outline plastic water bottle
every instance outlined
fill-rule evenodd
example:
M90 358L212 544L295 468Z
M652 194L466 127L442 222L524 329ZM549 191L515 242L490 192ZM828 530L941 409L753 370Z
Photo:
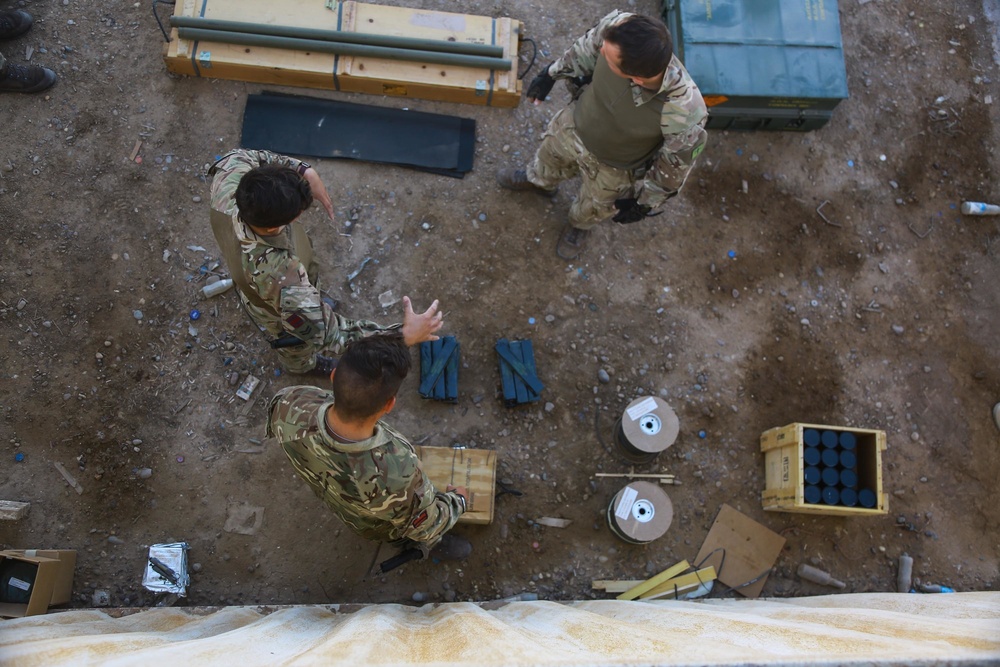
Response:
M234 284L232 278L226 278L211 284L205 285L202 289L203 295L207 298L213 297L223 293L232 288Z
M975 215L979 216L994 215L1000 215L1000 205L995 205L978 202L962 202L961 211L964 215Z

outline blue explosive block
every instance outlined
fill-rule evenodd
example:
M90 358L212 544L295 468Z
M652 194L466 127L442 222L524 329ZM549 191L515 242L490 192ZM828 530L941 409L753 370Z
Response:
M497 341L495 348L498 355L503 394L505 405L509 407L538 401L544 386L538 379L536 369L532 344L530 340L510 341L502 338Z
M457 402L458 384L459 344L454 336L446 336L434 341L427 341L420 344L420 374L421 380L418 393L425 398L449 402Z

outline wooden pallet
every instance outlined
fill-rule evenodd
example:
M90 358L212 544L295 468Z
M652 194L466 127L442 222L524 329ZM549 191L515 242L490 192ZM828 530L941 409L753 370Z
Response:
M180 39L176 28L170 32L171 41L165 45L164 58L168 70L178 74L262 83L503 107L517 107L521 96L521 82L515 71L522 23L517 20L369 4L348 0L326 4L323 0L177 0L174 15L265 24L503 46L503 58L514 61L515 69L507 71L407 62L379 58L328 54Z

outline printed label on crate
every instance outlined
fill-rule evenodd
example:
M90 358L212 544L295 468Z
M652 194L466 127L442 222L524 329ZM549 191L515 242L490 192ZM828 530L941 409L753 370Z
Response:
M631 514L632 508L637 498L637 490L628 485L622 492L621 496L615 511L615 516L623 520L627 520Z
M30 583L16 578L11 576L9 580L9 585L24 591L29 591L31 587Z
M645 400L627 409L627 414L632 421L636 421L646 414L650 413L656 410L657 404L653 397L647 397Z

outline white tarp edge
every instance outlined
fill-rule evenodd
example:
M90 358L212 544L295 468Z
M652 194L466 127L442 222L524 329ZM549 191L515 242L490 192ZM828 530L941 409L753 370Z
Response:
M788 599L626 602L615 601L517 602L500 606L457 603L424 606L376 605L347 609L336 605L280 607L154 608L119 617L120 611L76 610L0 622L0 663L3 667L105 665L181 666L196 665L315 665L348 664L366 667L385 665L808 665L857 664L862 665L1000 665L1000 592L926 595L869 593Z

